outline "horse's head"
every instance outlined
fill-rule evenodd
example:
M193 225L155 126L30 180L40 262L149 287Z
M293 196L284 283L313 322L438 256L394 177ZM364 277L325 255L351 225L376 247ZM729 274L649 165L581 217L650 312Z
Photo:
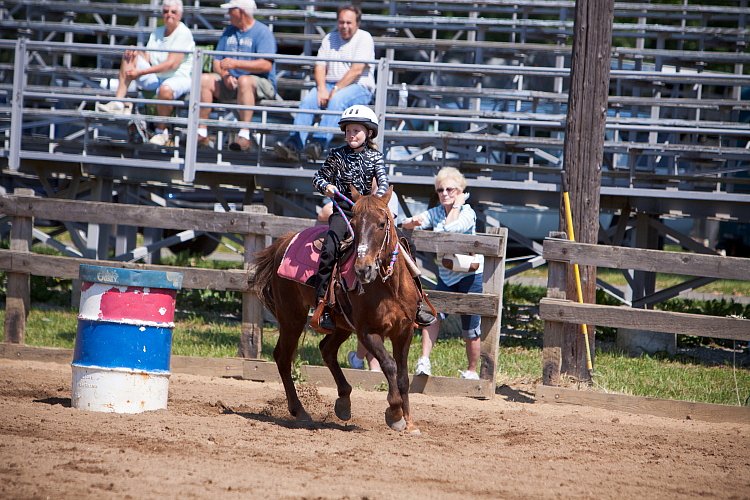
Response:
M389 188L382 198L374 195L362 196L356 203L353 210L354 215L351 222L355 237L356 251L356 258L354 266L355 272L359 281L364 284L374 281L380 273L385 279L388 275L397 242L395 223L387 203L392 194L392 188Z

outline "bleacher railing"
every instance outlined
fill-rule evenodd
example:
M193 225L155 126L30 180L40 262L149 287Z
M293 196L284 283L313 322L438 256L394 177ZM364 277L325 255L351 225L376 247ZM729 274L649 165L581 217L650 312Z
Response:
M568 67L405 61L382 59L361 62L377 65L377 86L373 106L383 125L378 141L388 155L392 172L415 173L421 164L431 173L436 164L455 163L476 164L476 169L494 171L494 165L523 164L558 167L562 151L567 96L561 84L556 92L527 89L553 87L568 77ZM711 98L681 96L671 98L612 95L607 127L610 132L604 150L612 158L611 170L627 173L631 184L640 169L652 174L696 175L694 181L732 182L731 173L748 169L750 125L740 118L740 113L750 111L750 102L739 99L734 89L750 86L750 75L676 71L649 71L634 69L612 69L612 87L643 84L719 88ZM7 157L10 169L17 169L24 158L62 161L112 164L119 162L134 166L132 159L107 156L89 149L113 122L123 129L133 117L104 114L89 110L95 102L110 100L113 93L99 84L116 76L115 70L70 66L70 56L95 55L100 58L118 59L130 46L30 41L22 38L12 41L0 41L0 50L12 53L13 63L2 66L12 73L14 83L2 85L8 105L0 107L7 135L0 154ZM235 104L200 104L200 73L205 59L220 53L199 48L194 51L193 84L187 100L164 101L132 96L122 100L136 105L169 104L183 111L174 117L157 117L148 113L137 116L144 121L160 120L182 130L186 145L139 161L136 166L182 171L184 181L191 182L197 169L253 163L252 157L228 160L220 147L215 158L198 160L195 140L201 107L221 108L225 114L243 108ZM248 124L221 117L200 122L221 133L249 126L260 146L254 164L269 163L259 155L269 148L265 138L285 135L296 129L291 123L292 115L299 111L297 99L290 102L262 102L245 108L256 111L259 118ZM280 70L280 93L298 96L312 86L310 76L316 57L270 54ZM28 133L47 127L47 149L24 146ZM679 158L690 158L722 164L708 173L678 163ZM396 102L400 90L408 91L408 106ZM660 110L673 109L672 119L661 118ZM511 81L512 85L488 86L486 82ZM72 152L59 151L59 144L66 142ZM667 170L656 168L670 157ZM69 133L60 137L62 123ZM68 65L55 64L56 60L68 60Z

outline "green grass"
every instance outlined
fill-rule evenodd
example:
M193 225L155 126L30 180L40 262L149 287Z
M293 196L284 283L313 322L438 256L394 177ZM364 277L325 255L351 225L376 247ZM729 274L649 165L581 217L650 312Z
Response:
M643 356L635 358L625 357L615 353L597 353L594 381L597 388L612 392L660 398L735 405L745 404L750 395L750 370L734 367L731 362L721 366L705 366L687 361L670 360L651 356Z
M731 364L719 366L705 366L688 359L670 359L648 356L629 358L616 353L596 351L594 384L596 388L605 391L660 398L734 405L743 404L750 395L750 370L735 368ZM176 355L216 357L236 357L241 325L236 319L192 313L178 315L173 335L172 353ZM33 307L27 322L26 345L70 348L74 346L77 323L76 310L68 308ZM528 338L504 337L501 342L497 383L511 385L535 383L541 379L541 348ZM433 375L455 377L460 369L465 369L466 358L463 341L453 337L445 338L442 334L432 354ZM300 341L299 354L301 362L312 365L322 365L322 360L317 346L322 337L308 330ZM262 348L262 358L270 361L278 333L273 328L265 328ZM340 349L339 360L342 366L347 366L346 353L356 348L356 339L351 336ZM420 353L421 336L415 335L409 357L411 369ZM0 312L0 319L4 319L4 312Z
M702 293L720 294L731 296L750 296L750 281L728 280L719 280L694 289L695 292ZM621 271L615 269L601 268L597 268L597 277L615 286L626 286L627 282ZM672 287L685 281L690 277L670 274L656 273L656 290ZM525 271L522 276L528 278L538 278L547 279L547 265Z

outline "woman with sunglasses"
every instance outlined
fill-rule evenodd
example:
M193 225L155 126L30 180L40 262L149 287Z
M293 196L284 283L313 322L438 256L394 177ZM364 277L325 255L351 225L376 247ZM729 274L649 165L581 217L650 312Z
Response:
M444 167L438 173L435 179L435 188L439 198L440 205L402 221L402 227L406 229L431 229L436 232L448 232L470 234L476 234L476 212L465 202L469 195L464 192L466 185L465 177L454 167ZM464 293L482 293L483 256L478 254L471 256L445 255L438 259L438 279L436 290ZM481 317L477 315L461 315L462 335L465 342L468 362L468 370L459 372L462 378L475 380L479 379L477 368L480 356L481 341L480 336ZM435 322L422 330L422 354L417 363L415 375L431 375L430 353L437 339L439 331L439 322ZM444 319L444 314L439 315Z
M163 100L177 100L191 89L192 53L181 53L154 51L126 50L122 58L119 73L119 82L115 96L117 100L125 97L131 83L135 81L139 89L156 92L156 98ZM184 50L194 51L195 45L192 34L187 26L182 22L183 6L182 0L163 0L162 7L163 25L159 27L150 35L146 48L151 49ZM96 111L120 114L131 114L132 104L114 100L106 104L96 104ZM165 123L155 123L155 135L150 139L150 143L161 146L168 145L170 141L170 135ZM155 105L158 116L170 116L174 106L164 105Z

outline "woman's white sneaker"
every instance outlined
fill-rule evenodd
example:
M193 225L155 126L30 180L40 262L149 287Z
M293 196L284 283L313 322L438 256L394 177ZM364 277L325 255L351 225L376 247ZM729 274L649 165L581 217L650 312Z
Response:
M166 146L170 144L170 135L168 132L164 132L153 135L149 141L149 143L154 145L161 146Z
M132 113L132 103L125 103L118 101L111 101L111 102L104 104L97 102L94 109L98 112L101 112L115 114L123 114L127 115Z
M432 375L431 370L431 363L428 357L420 357L417 362L415 370L415 375L425 375L430 376Z
M469 370L465 371L459 371L460 375L460 378L470 380L479 380L480 378L477 372Z

